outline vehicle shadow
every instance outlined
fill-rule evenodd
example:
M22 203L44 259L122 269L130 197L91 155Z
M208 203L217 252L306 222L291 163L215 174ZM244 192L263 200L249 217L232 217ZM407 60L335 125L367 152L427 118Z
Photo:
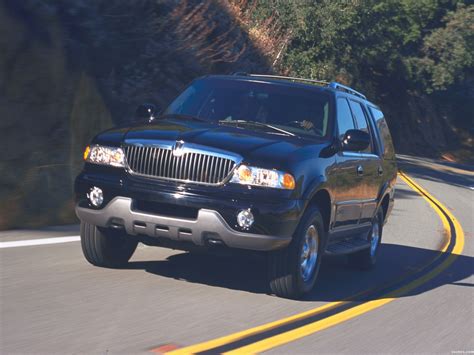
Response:
M324 258L315 290L306 296L302 301L323 301L327 302L344 300L362 292L386 285L422 267L440 254L436 251L408 246L389 244L384 244L380 250L378 264L375 269L368 271L362 271L353 269L343 256ZM260 294L270 294L266 277L266 260L263 256L243 255L222 256L210 254L181 253L170 256L165 260L155 261L142 261L130 262L127 268L141 270L163 277L194 283ZM429 291L446 284L452 284L460 286L474 286L463 281L474 273L474 258L460 255L450 267L437 277L402 297L409 296ZM368 300L377 298L381 295L367 294L358 299Z

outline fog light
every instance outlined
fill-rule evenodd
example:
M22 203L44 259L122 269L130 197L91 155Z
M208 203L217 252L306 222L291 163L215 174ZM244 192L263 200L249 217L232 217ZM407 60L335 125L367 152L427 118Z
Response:
M237 222L240 227L244 229L248 229L253 225L254 221L254 217L250 209L245 209L247 210L242 210L238 213L237 218Z
M102 190L99 188L94 186L87 195L89 200L94 207L100 207L104 201L103 194Z

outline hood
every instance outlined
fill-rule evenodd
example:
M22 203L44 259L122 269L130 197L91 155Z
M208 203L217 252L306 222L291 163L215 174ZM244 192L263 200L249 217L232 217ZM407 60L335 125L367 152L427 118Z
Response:
M129 140L140 140L153 142L157 140L173 142L179 140L189 143L212 147L241 155L247 163L265 160L270 164L290 159L290 155L301 149L305 151L309 149L314 153L314 149L320 150L322 142L278 134L267 133L262 130L245 129L209 123L175 119L165 119L156 121L151 124L133 126L126 129L122 128L114 129L104 132L95 138L96 143L105 144L112 140L117 144L117 140L125 143Z

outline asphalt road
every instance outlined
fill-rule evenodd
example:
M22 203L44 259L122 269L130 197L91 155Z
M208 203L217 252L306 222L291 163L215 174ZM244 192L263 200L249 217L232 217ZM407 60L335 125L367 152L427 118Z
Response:
M384 232L377 268L367 273L351 269L342 257L324 259L317 289L302 301L285 300L269 295L265 282L265 262L259 258L198 255L158 248L139 246L128 268L117 270L95 268L84 260L77 238L55 239L61 243L41 245L29 245L5 248L6 243L78 235L78 226L0 232L0 353L146 353L164 344L171 344L182 347L230 334L348 298L357 293L389 282L425 264L436 256L445 239L440 217L426 201L399 179L397 186L396 204ZM437 277L388 304L337 325L268 351L275 353L431 353L474 352L474 242L474 172L450 165L401 156L401 167L431 194L448 207L461 224L465 235L464 251L450 267Z

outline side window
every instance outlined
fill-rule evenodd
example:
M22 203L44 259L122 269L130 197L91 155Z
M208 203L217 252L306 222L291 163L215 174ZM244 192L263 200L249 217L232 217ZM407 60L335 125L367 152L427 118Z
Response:
M367 133L372 134L371 133L369 129L367 119L360 103L350 100L350 105L356 121L357 123L357 129L367 132ZM361 152L368 153L372 153L373 151L373 137L371 134L372 140L371 145L366 149Z
M347 131L351 129L355 129L355 125L352 116L347 100L344 98L337 98L337 120L339 136L341 139Z
M376 108L369 105L369 110L373 117L380 137L381 137L382 149L384 156L391 158L394 158L395 154L395 150L394 149L390 132L385 118L383 112Z
M351 100L350 103L351 108L357 123L358 129L366 132L369 133L368 125L364 112L360 103Z

